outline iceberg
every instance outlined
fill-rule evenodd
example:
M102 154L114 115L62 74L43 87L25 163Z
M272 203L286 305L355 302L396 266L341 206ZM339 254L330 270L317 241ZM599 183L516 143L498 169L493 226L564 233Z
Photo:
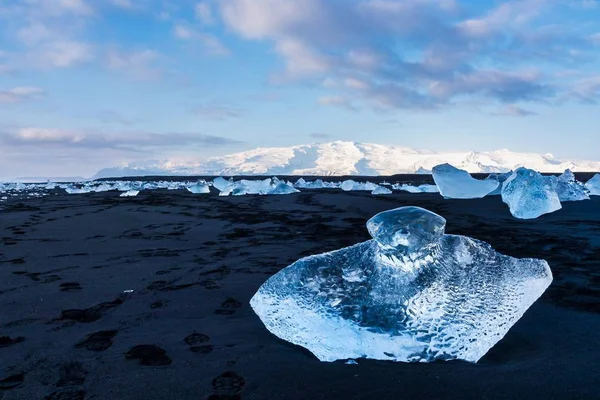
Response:
M534 259L517 259L497 253L490 245L469 237L445 234L445 218L419 207L402 207L377 214L367 222L367 228L373 239L350 247L301 259L269 278L250 300L250 305L270 332L282 339L308 349L321 361L366 358L406 362L426 362L457 359L476 362L499 341L552 282L552 273L546 261Z
M556 189L557 181L555 177L545 177L533 170L522 167L519 167L504 183L501 194L503 202L508 205L511 213L514 217L521 219L533 219L545 214L554 212L562 208Z
M561 202L566 201L574 201L589 200L588 189L582 184L576 180L575 176L571 170L567 169L565 172L556 179L556 191Z
M210 189L207 183L202 181L198 181L197 183L191 186L187 186L186 189L190 192L194 194L203 194L210 193Z
M498 188L499 182L495 180L478 180L474 178L466 171L456 168L449 164L436 165L432 170L433 178L439 189L440 194L445 198L454 199L464 199L481 198L489 194Z
M596 175L586 182L585 187L589 190L590 194L596 196L600 196L600 174L596 174Z

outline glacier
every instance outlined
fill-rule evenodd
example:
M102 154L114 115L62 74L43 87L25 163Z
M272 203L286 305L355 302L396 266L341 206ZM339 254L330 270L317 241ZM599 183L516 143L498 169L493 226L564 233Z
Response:
M468 237L444 234L446 222L441 216L419 207L402 207L377 214L367 222L367 228L373 239L343 249L302 258L269 278L250 299L250 305L269 331L279 338L308 349L321 361L367 358L405 362L426 362L458 359L476 363L499 341L552 282L552 273L546 261L534 259L516 259L495 252L489 244Z
M497 189L499 185L498 180L478 180L474 178L466 171L457 168L449 164L436 165L432 170L433 178L439 189L440 194L445 198L454 199L466 199L481 198L489 194Z
M545 214L554 212L562 208L559 197L556 191L557 181L556 177L545 177L535 171L522 167L516 170L504 183L501 195L503 202L508 205L511 213L514 217L521 219L533 219Z

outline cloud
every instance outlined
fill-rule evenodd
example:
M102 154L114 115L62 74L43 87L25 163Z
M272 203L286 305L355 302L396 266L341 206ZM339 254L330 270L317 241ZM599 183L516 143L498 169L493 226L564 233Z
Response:
M524 117L538 115L538 113L528 110L513 104L511 104L495 112L491 113L491 115L500 116L505 116Z
M101 110L94 114L93 117L102 123L107 124L125 125L128 126L133 124L134 120L127 118L117 111L108 109L104 109L106 110Z
M89 61L94 57L92 47L85 43L68 40L61 40L45 44L37 53L33 53L29 56L35 62L39 62L41 67L46 67L50 66L54 67L63 68L69 67Z
M51 1L45 0L24 0L24 3L32 9L36 15L42 15L48 17L59 17L68 14L79 16L90 16L94 14L94 11L90 5L84 0L55 0Z
M125 131L116 133L101 131L71 130L55 129L32 127L25 127L11 130L0 134L0 141L3 145L15 147L47 148L51 147L58 148L97 150L107 149L118 150L126 150L132 152L142 152L154 149L177 148L188 146L222 146L240 143L221 136L191 133L172 133L164 134L135 131Z
M16 87L11 89L5 90L0 90L0 103L18 103L33 100L37 100L41 98L45 95L45 91L39 88L33 87Z
M329 140L334 137L333 136L329 134L319 133L311 133L309 136L314 139L319 140Z
M572 90L565 95L565 98L570 99L574 99L586 104L598 104L598 100L600 97L600 75L597 75L578 80Z
M509 0L478 13L452 0L357 0L350 2L326 0L218 0L217 4L224 24L244 39L269 42L284 64L284 71L277 71L272 82L280 84L296 81L317 85L321 82L336 82L337 98L354 98L377 109L437 109L451 106L471 98L491 104L521 101L549 103L558 99L563 86L551 76L525 70L541 60L556 69L563 64L580 65L597 57L592 46L596 36L585 35L571 26L562 26L560 20L552 21L568 3L548 0Z
M109 2L115 6L125 9L126 9L130 10L135 8L135 6L132 0L109 0Z
M153 50L148 49L134 52L125 52L113 49L108 51L106 55L106 64L109 69L122 71L138 79L149 80L159 78L162 74L162 70L154 65L157 60L161 57L161 54Z
M235 108L227 106L217 105L212 105L208 104L195 107L192 111L192 113L200 117L205 119L216 120L221 121L234 118L239 118L241 115L241 111Z
M351 103L348 99L341 96L323 96L318 99L318 102L320 105L333 106L345 108L355 110L354 106Z
M201 1L196 4L194 8L196 17L200 20L202 24L206 25L210 25L214 24L214 19L211 4L206 1Z
M176 38L187 41L195 41L201 44L207 54L221 56L229 55L230 53L229 49L213 34L200 32L192 28L180 24L176 24L173 29L173 33Z

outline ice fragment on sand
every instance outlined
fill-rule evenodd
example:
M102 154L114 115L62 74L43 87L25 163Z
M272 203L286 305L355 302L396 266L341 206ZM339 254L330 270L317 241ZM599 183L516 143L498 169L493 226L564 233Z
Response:
M371 193L371 194L376 195L382 195L391 194L392 192L392 191L384 186L377 186Z
M600 196L600 174L596 174L596 175L586 182L585 187L589 190L590 194L591 195Z
M207 183L202 181L198 181L196 184L189 186L186 187L187 190L192 193L197 194L203 194L210 193L210 189Z
M492 192L498 188L499 182L495 180L478 180L474 178L466 171L456 168L449 164L436 165L432 170L433 178L439 189L440 194L446 198L459 199L481 198Z
M525 219L533 219L545 214L554 212L562 208L558 195L556 191L557 181L555 177L545 177L535 171L522 167L514 172L504 183L502 191L502 200L509 206L511 214L516 218Z
M511 258L495 252L488 244L468 237L444 234L445 219L419 207L403 207L378 214L369 220L366 226L374 239L350 247L301 259L274 275L261 286L249 303L270 332L283 339L308 349L322 361L365 358L410 362L459 359L476 362L507 333L510 328L548 287L553 278L548 265L544 260Z
M576 180L575 176L571 170L567 169L564 173L557 178L556 183L556 190L560 201L574 201L589 200L588 189L582 184Z

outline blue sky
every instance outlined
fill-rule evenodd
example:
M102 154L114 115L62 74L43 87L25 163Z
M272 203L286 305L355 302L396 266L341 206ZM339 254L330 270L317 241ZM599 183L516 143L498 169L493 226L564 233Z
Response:
M511 1L395 0L45 0L0 0L0 177L52 175L91 175L99 168L134 160L155 159L193 160L261 146L281 146L338 140L399 145L434 150L492 150L501 148L546 153L570 159L600 159L600 2L595 0L515 0Z

